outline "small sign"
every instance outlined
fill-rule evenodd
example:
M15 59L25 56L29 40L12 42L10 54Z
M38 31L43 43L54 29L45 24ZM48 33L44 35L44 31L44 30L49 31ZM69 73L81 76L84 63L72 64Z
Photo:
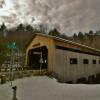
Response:
M15 42L11 42L13 43L9 43L7 46L7 48L12 49L16 49L17 47Z

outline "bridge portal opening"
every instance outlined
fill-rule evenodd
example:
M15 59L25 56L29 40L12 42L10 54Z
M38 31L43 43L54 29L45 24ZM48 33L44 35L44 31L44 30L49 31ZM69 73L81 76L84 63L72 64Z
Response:
M29 51L28 56L28 61L29 59L28 64L30 67L30 68L35 69L40 69L41 66L41 69L47 69L48 63L48 50L46 46L41 46L43 47L34 48Z

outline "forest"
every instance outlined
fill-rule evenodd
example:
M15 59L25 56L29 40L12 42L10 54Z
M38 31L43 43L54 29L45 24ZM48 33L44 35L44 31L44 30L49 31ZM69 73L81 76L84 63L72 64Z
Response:
M100 44L99 46L100 38L100 30L98 30L95 32L92 30L88 31L90 32L85 33L81 32L77 33L73 33L73 35L71 36L67 36L66 33L61 33L55 28L51 30L48 31L48 33L46 32L47 28L46 29L43 25L39 25L39 27L37 28L35 28L30 25L26 25L22 24L22 23L15 27L8 29L6 25L3 23L0 27L0 58L1 56L0 60L0 64L1 62L2 64L3 58L4 60L6 55L3 55L7 53L4 53L8 51L7 49L7 45L10 43L15 42L18 46L23 52L25 51L25 47L28 42L36 32L45 34L49 34L50 35L59 37L65 39L69 40L82 44L98 49L100 49Z

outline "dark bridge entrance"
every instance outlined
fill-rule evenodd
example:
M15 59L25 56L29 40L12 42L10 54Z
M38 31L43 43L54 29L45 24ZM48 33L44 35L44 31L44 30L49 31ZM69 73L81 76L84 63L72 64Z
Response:
M46 46L42 46L44 47L35 48L31 49L28 54L29 59L28 64L32 69L41 69L39 68L43 69L47 69L48 63L48 50Z

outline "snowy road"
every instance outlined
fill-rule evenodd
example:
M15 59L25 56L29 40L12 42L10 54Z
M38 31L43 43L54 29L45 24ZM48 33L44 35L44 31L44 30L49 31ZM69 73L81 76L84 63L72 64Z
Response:
M45 76L41 76L43 77L34 77L19 79L13 82L13 85L16 85L18 88L17 92L17 96L18 100L100 100L100 85L84 85L80 84L82 85L76 84L78 85L74 84L63 84L56 82L56 80L55 79L51 79ZM0 100L11 100L12 98L12 90L10 86L10 83L6 83L8 84L0 85Z

